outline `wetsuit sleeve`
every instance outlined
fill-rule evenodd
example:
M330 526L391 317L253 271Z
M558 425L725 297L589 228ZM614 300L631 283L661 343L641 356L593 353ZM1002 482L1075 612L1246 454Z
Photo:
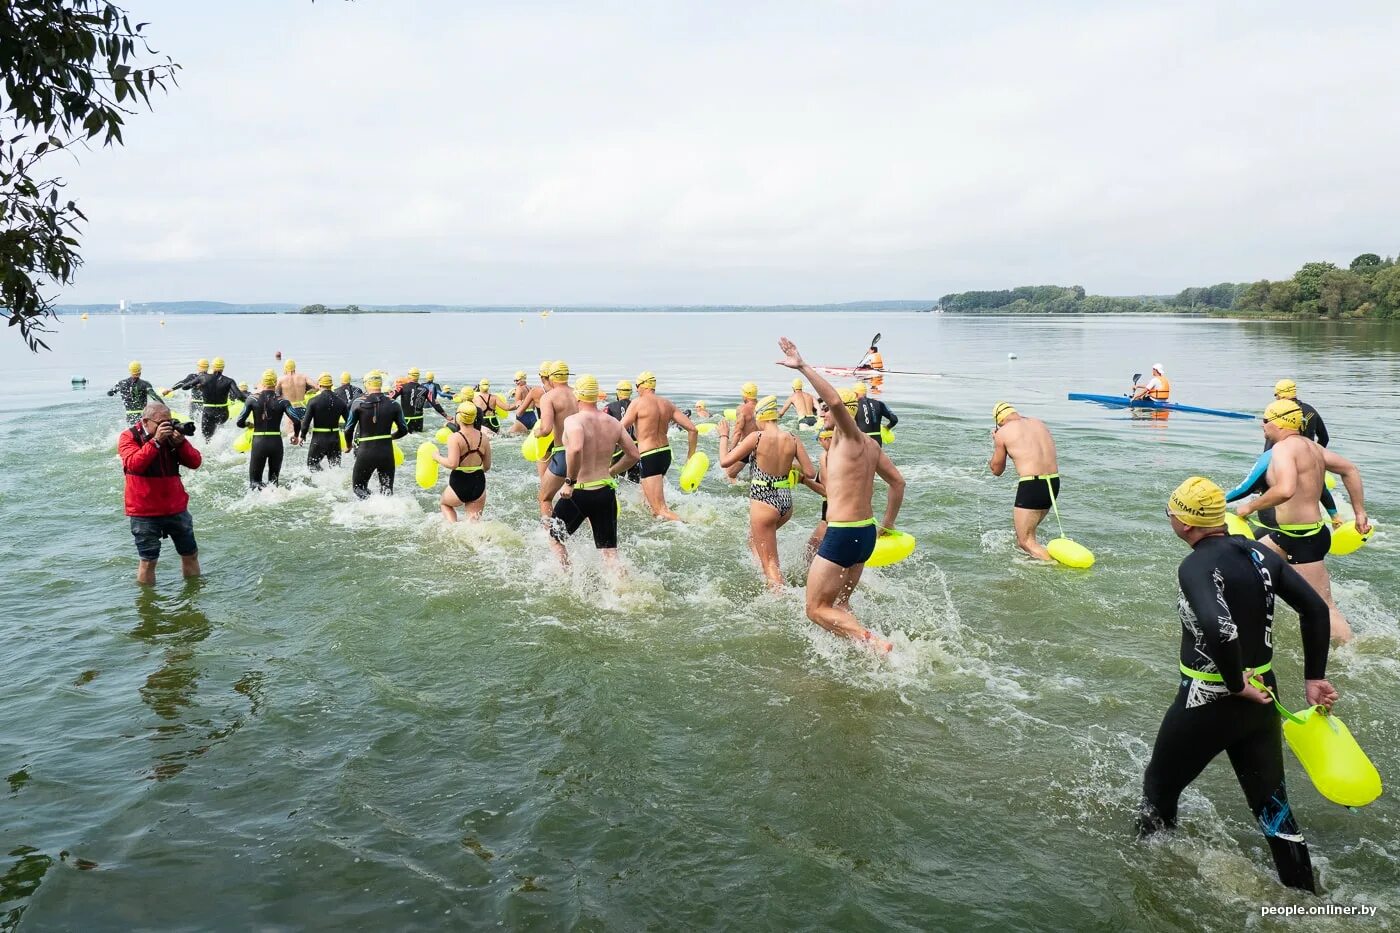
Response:
M1314 410L1312 421L1312 425L1315 430L1316 441L1324 448L1329 446L1330 436L1321 415Z
M439 404L431 394L427 398L428 403L443 417L446 419L451 420L450 416L447 413Z
M1302 646L1304 653L1304 678L1310 681L1325 678L1330 639L1330 612L1327 603L1295 569L1271 551L1261 548L1265 552L1265 562L1273 578L1275 592L1299 614Z
M300 425L300 431L303 436L311 436L314 418L312 407L314 403L308 404Z
M194 383L195 374L190 374L170 386L170 390L184 390L192 388Z
M1256 486L1263 481L1271 460L1272 450L1268 449L1260 454L1250 472L1240 484L1225 494L1226 502L1234 502L1256 491Z
M892 430L898 423L898 418L888 407L882 400L880 406L884 417L888 419L888 425Z
M122 387L122 383L120 381L105 393L110 397L116 395L120 391Z
M239 401L246 401L249 394L241 390L233 380L229 379L229 393L231 397Z
M1331 491L1324 485L1320 495L1319 500L1330 517L1334 519L1337 517L1338 511L1334 497Z
M241 428L246 426L247 419L252 411L252 407L245 398L245 406L242 412L236 421L236 426Z
M1183 562L1178 571L1178 582L1182 595L1194 616L1203 640L1203 650L1212 659L1226 686L1233 694L1244 688L1242 653L1235 624L1224 598L1222 570L1214 564L1201 560Z
M404 437L408 432L407 425L401 408L397 407L394 409L395 425L395 430L392 435L392 439L398 439Z
M353 441L354 437L354 430L357 424L358 416L360 408L357 404L352 404L347 415L343 431L347 444Z

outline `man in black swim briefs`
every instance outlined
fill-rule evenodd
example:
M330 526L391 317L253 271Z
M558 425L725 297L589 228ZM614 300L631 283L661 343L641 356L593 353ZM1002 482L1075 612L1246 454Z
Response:
M994 476L1002 476L1008 457L1014 462L1019 478L1013 512L1013 522L1018 546L1028 554L1042 560L1051 560L1049 553L1037 540L1037 529L1059 497L1060 484L1055 443L1047 427L1039 419L1023 417L1009 403L999 402L994 406L993 451L988 467Z
M568 556L563 542L588 520L596 546L607 564L616 565L618 503L616 497L616 478L640 458L637 445L622 428L621 423L598 408L599 389L596 378L587 374L577 377L575 389L577 411L563 421L558 430L562 433L565 452L566 473L559 499L553 508L550 525L551 545L562 563L568 565ZM623 456L615 461L612 455L616 447L622 447Z
M1302 637L1306 703L1330 708L1339 695L1325 677L1328 652L1328 605L1300 575L1261 544L1226 533L1224 492L1214 483L1201 477L1190 477L1169 498L1167 512L1173 531L1193 549L1178 567L1178 610L1182 628L1177 695L1161 724L1144 778L1143 798L1136 824L1141 837L1176 826L1179 796L1217 755L1226 751L1250 807L1270 849L1282 884L1315 892L1315 884L1307 845L1290 807L1284 780L1280 714L1276 711L1277 682L1272 671L1274 598L1279 595L1298 612Z

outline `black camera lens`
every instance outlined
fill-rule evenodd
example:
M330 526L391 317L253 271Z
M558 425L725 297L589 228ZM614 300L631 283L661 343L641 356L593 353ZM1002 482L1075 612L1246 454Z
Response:
M176 425L175 426L178 431L185 436L190 437L194 435L196 431L196 425L192 422L184 422Z

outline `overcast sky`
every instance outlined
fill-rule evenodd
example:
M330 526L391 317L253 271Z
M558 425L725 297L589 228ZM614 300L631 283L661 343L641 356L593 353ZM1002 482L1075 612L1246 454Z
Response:
M128 123L126 148L94 151L64 171L91 221L84 239L85 266L63 302L176 300L402 303L776 303L936 297L949 291L1053 282L1110 294L1174 292L1187 285L1288 276L1303 261L1400 251L1400 69L1396 63L1400 3L1097 3L761 2L550 2L526 0L239 0L235 3L127 0L160 49L184 65L180 87Z

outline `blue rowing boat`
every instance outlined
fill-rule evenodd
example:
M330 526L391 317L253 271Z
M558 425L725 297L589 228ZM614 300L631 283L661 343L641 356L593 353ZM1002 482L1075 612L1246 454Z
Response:
M1094 402L1109 407L1174 411L1249 420L1255 417L1247 413L1185 405L1168 401L1159 401L1147 398L1133 399L1126 395L1113 396L1084 393L1068 393L1069 400Z

